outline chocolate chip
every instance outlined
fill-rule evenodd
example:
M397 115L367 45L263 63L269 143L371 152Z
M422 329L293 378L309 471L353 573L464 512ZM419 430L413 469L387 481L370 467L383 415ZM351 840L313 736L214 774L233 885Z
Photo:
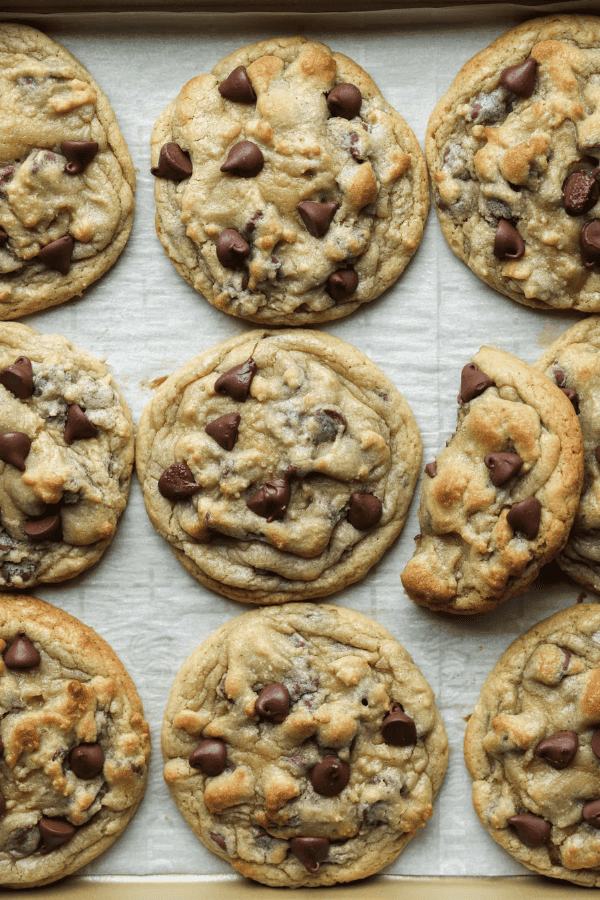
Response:
M234 102L247 104L254 103L257 99L245 66L240 65L232 71L225 81L218 88L219 92L224 98Z
M348 83L339 83L331 90L327 96L327 104L332 115L336 117L340 117L350 120L359 114L362 102L362 95L360 91L354 84Z
M270 522L276 519L283 519L285 515L290 498L291 490L288 476L265 482L261 488L247 501L246 505L253 512Z
M210 837L221 849L226 850L226 842L222 835L215 833L210 832Z
M16 397L19 399L26 399L33 394L33 375L31 361L26 356L21 356L16 359L15 363L0 372L0 383Z
M175 501L186 499L202 490L201 485L197 484L191 471L184 460L173 464L164 470L158 481L158 489L161 495L167 499Z
M584 821L591 826L597 829L600 829L600 800L594 800L585 804L582 810L582 816Z
M520 531L527 539L532 540L537 536L539 529L541 514L541 503L535 498L532 497L515 504L510 510L507 515L507 522L514 531Z
M577 391L572 388L566 387L562 387L561 390L567 397L571 402L577 414L579 413L579 397Z
M591 268L595 265L600 265L600 220L595 219L584 225L580 234L579 241L582 254L583 265L587 268Z
M528 99L532 94L534 90L538 63L534 58L530 57L523 62L511 67L505 68L502 72L500 78L500 83L514 94Z
M600 446L598 446L595 450L595 457L598 463L600 464Z
M350 768L347 763L334 756L329 756L324 758L311 770L310 778L313 789L319 794L323 796L330 797L338 795L348 784L350 777Z
M236 176L244 178L256 177L260 172L264 165L264 157L261 151L257 145L250 141L244 140L234 145L229 152L226 162L221 167L221 171Z
M334 442L341 428L345 428L346 424L346 420L342 414L335 410L325 409L317 409L314 414L318 427L318 432L313 439L314 443L318 444L326 442Z
M382 514L382 503L377 497L369 493L352 493L350 500L350 505L347 517L349 523L358 530L365 530L372 527L378 523Z
M359 280L358 275L354 269L350 267L349 268L337 270L329 276L325 289L327 294L336 302L341 302L346 300L353 295L357 288Z
M31 444L31 440L26 434L19 432L7 432L0 435L0 460L14 466L21 471L25 471L25 460L30 450Z
M75 834L77 829L69 822L59 819L41 818L38 824L38 827L43 840L43 848L45 852L49 852L65 844L72 839Z
M50 268L57 270L61 275L66 276L69 272L74 245L74 241L71 235L67 234L48 244L39 250L38 257L43 264Z
M76 404L72 404L69 408L66 424L64 431L64 440L69 446L75 439L84 439L97 437L98 431L97 427L89 420L81 408Z
M298 203L297 208L306 228L310 235L316 238L322 238L328 231L333 218L340 205L337 201L322 202L306 201Z
M205 428L205 432L217 442L221 447L227 451L232 450L238 438L238 432L241 416L237 413L228 413L208 423Z
M33 644L26 635L24 631L19 631L4 653L4 663L9 668L30 668L37 667L40 663L40 654Z
M216 254L219 261L223 267L228 268L237 269L242 267L250 252L250 246L241 234L234 229L225 229L219 236L216 243Z
M168 142L163 145L160 152L158 165L151 168L151 172L155 177L164 178L176 181L180 181L188 177L192 174L193 168L189 154L180 147L176 142Z
M197 746L189 757L189 765L193 768L201 770L204 775L211 776L219 776L224 770L226 765L227 749L225 742L219 739L208 738L201 741Z
M493 250L495 257L502 261L505 260L518 260L524 255L525 247L524 241L516 228L509 222L505 219L500 218L498 222L495 234Z
M492 483L496 486L501 486L518 472L522 465L523 460L517 453L509 452L488 453L484 458L484 462L487 468L491 470L491 477Z
M600 759L600 730L594 731L591 741L591 746L592 750L596 757Z
M543 759L547 762L555 769L560 770L568 767L575 757L578 749L578 737L576 733L572 731L561 731L552 735L538 744L533 752L535 756Z
M550 835L551 829L551 824L542 818L531 813L523 813L511 817L507 820L507 824L513 827L522 843L531 848L536 848L542 846L546 841Z
M69 757L69 761L71 769L78 778L86 780L94 778L102 772L104 765L105 758L103 750L99 743L85 743L79 745L72 750Z
M4 753L4 742L2 737L0 734L0 755L1 757Z
M459 398L459 402L466 403L483 393L489 387L494 386L494 382L473 363L469 363L461 370L461 386Z
M283 684L277 683L271 683L261 690L255 703L255 713L261 717L277 724L283 722L289 714L290 700L289 692Z
M221 375L217 380L214 387L216 392L223 395L227 395L239 402L244 402L248 397L252 380L257 370L256 362L250 357L243 363L233 367Z
M432 478L436 477L437 471L437 462L435 461L426 465L424 470L427 475Z
M305 867L309 873L314 874L318 873L320 867L319 863L326 858L329 847L329 840L317 837L293 837L290 842L290 850Z
M382 722L381 729L381 733L385 743L394 746L401 747L413 745L417 742L417 737L416 726L413 720L405 713L400 704L392 703L389 711Z
M561 370L557 369L554 374L555 380L558 386L562 386L565 378L565 373Z
M97 154L100 145L95 141L64 141L60 143L61 153L66 157L67 161L64 171L70 175L76 175L81 174Z
M8 234L5 229L0 226L0 247L5 245L7 243L8 239Z
M594 176L586 174L583 170L573 174L567 179L563 187L563 205L566 213L571 216L579 216L585 214L594 207L600 196L600 187Z
M6 800L4 795L2 791L0 791L0 817L3 817L6 813Z
M33 540L62 541L62 529L61 518L59 514L52 514L36 519L32 519L25 522L23 528L25 535L29 538Z

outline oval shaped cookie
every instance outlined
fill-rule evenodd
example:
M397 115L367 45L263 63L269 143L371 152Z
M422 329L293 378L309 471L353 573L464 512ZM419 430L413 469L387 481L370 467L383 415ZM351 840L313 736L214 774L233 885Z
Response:
M358 613L328 605L292 604L245 613L224 625L195 650L182 667L173 686L165 714L162 735L165 779L175 802L199 840L244 875L266 884L292 887L324 885L366 877L392 862L432 813L432 803L445 773L448 752L445 731L431 690L407 652L380 625Z
M473 781L473 802L478 816L495 841L525 866L544 875L564 879L586 886L600 886L600 820L597 813L600 803L600 710L598 685L600 678L600 607L596 604L580 604L553 615L513 642L487 678L474 711L469 720L465 738L465 759Z
M268 604L324 596L363 577L401 531L414 488L421 459L420 435L410 408L388 378L366 357L348 343L317 331L257 331L238 335L193 358L163 383L143 412L138 431L136 466L150 520L191 574L212 589L235 600Z
M421 532L416 539L416 551L400 576L407 594L418 604L459 615L488 611L504 600L526 590L543 564L559 552L565 543L575 515L582 484L583 454L581 431L574 408L563 392L540 372L508 353L484 347L462 370L457 429L434 463L427 464L422 484L419 517Z
M0 595L0 704L3 714L0 723L0 882L4 887L23 888L43 885L72 873L109 847L123 831L137 809L144 792L150 750L149 731L138 694L122 664L105 641L90 628L68 614L41 601L26 596Z
M128 497L134 454L133 424L127 404L103 363L58 335L43 335L28 326L7 322L0 327L0 586L23 589L42 582L58 582L73 577L97 561L109 544Z
M600 218L598 168L600 160L600 119L594 98L599 75L600 17L555 15L526 22L505 34L466 63L432 113L427 130L426 152L441 229L453 252L485 282L520 303L533 307L600 312Z
M245 46L223 59L210 73L190 80L157 120L151 140L158 236L180 274L213 305L227 313L269 325L305 325L341 318L379 295L398 278L419 244L429 206L426 166L420 147L408 125L386 101L372 79L358 64L320 43L293 36Z

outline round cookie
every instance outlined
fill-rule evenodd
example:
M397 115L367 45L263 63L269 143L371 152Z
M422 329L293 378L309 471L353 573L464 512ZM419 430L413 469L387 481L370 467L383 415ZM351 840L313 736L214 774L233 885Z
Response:
M25 325L6 323L0 326L0 587L25 589L42 582L58 582L77 575L98 560L110 542L127 501L134 454L133 422L127 405L103 363L59 335L44 335Z
M557 557L558 564L574 580L600 593L600 552L598 542L600 524L600 318L592 316L573 326L551 345L536 364L537 368L558 384L572 401L581 426L585 457L585 470L584 487L568 542Z
M600 119L596 101L597 81L600 76L600 17L573 15L554 15L529 21L503 35L464 66L433 111L427 128L426 151L440 224L452 251L489 285L526 306L600 312L600 212L599 199Z
M367 877L391 863L432 814L432 803L445 773L448 752L445 731L430 688L408 654L381 625L356 612L328 605L290 604L247 613L218 628L185 662L174 683L165 714L162 737L166 781L176 804L201 842L244 875L266 884L291 887L325 885Z
M378 296L398 278L419 244L430 205L425 159L412 132L400 115L386 102L370 76L354 62L321 43L294 36L245 46L220 61L211 74L191 79L156 121L151 142L155 188L157 233L179 273L214 306L230 314L268 325L306 325L338 319Z
M462 370L457 429L435 461L425 467L419 514L421 532L416 539L416 551L401 575L403 586L413 601L436 610L459 614L485 613L504 600L526 590L542 566L562 548L567 539L576 511L583 478L583 451L580 427L573 406L562 391L540 372L508 353L484 347Z
M134 207L135 175L133 165L109 102L89 73L64 47L32 28L24 25L6 24L0 26L0 276L0 319L11 319L61 303L81 293L116 261L126 242L131 229Z
M207 586L229 598L245 602L271 604L324 596L362 578L401 532L422 460L420 435L410 408L388 378L362 353L344 341L321 332L295 330L268 332L261 330L239 334L190 360L160 386L142 414L138 430L136 465L149 518L189 572Z
M465 759L473 781L473 802L478 816L495 841L525 866L547 876L564 879L586 886L600 886L600 736L600 694L598 690L600 671L600 605L582 604L563 610L538 624L509 647L486 680L465 734Z
M144 722L142 704L125 669L108 644L90 628L68 614L41 601L25 596L0 595L0 712L0 883L3 887L24 888L43 885L67 875L89 862L113 843L133 817L144 792L150 748L148 723Z

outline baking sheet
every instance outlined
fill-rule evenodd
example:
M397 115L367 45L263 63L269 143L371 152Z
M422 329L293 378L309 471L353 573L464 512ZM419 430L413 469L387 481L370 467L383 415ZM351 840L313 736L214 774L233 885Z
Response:
M137 208L130 242L116 266L81 298L22 320L45 333L57 332L107 362L138 420L156 381L205 348L254 326L217 311L184 282L166 257L154 229L153 177L149 173L149 137L155 119L190 77L210 70L220 58L246 42L299 33L325 42L359 62L376 80L388 101L408 120L422 146L429 114L463 62L525 17L513 7L492 9L483 10L432 24L399 13L339 15L141 16L31 16L3 15L5 21L23 21L41 28L72 51L91 72L110 99L138 172ZM187 574L146 518L139 485L134 478L129 504L112 545L97 566L69 584L37 588L34 593L92 625L116 650L138 686L152 730L153 754L146 799L125 835L106 853L83 870L88 876L201 875L231 876L230 867L199 844L172 803L161 776L160 729L163 710L175 673L193 648L224 621L250 608L215 595ZM567 582L556 567L548 569L529 592L507 602L489 616L455 620L414 606L404 593L398 576L414 550L413 537L418 531L418 488L403 536L363 581L328 599L377 619L409 650L434 689L451 744L449 768L431 819L387 872L407 876L522 875L525 871L492 841L478 821L470 803L470 781L461 755L465 723L487 674L507 645L541 618L582 599L596 603L599 598ZM454 428L461 368L483 344L501 347L533 364L546 346L582 315L541 312L522 307L482 284L447 248L432 208L419 251L397 284L379 299L346 318L319 328L353 343L383 369L410 403L422 433L425 463L432 460ZM581 3L565 3L562 9L580 9Z

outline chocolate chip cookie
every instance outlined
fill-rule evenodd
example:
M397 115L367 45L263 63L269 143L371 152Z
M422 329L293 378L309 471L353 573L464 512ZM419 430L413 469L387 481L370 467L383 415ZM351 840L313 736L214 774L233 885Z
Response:
M358 64L320 43L293 36L242 47L222 60L210 73L190 80L157 120L152 137L152 172L155 176L156 226L161 242L180 274L213 305L227 313L269 325L304 325L341 318L379 295L398 278L419 244L429 206L426 166L418 142L404 120L384 99L369 75Z
M509 647L486 680L465 735L465 757L473 782L473 800L477 814L493 838L518 861L541 874L589 886L600 887L600 689L600 605L582 604L564 610L538 624Z
M457 429L435 461L427 464L423 478L419 516L421 532L416 539L416 550L401 576L406 592L416 603L433 609L458 614L482 613L494 608L498 603L525 590L539 571L565 544L577 509L583 475L583 449L581 431L573 405L561 389L540 372L508 353L484 347L462 370Z
M325 885L367 877L392 862L432 813L432 803L444 776L448 752L445 732L432 692L407 652L377 623L356 612L327 605L291 604L247 613L222 626L190 655L176 678L165 714L162 738L166 780L175 802L201 842L246 876L266 884L291 887Z
M134 206L135 175L132 162L109 102L89 73L66 49L35 29L22 25L0 25L0 319L11 319L61 303L79 294L111 266L122 251L131 229Z
M133 426L129 409L103 363L59 335L44 335L25 325L6 323L0 326L0 588L26 588L41 582L59 582L78 574L98 560L110 542L128 496L134 453Z
M371 361L348 343L320 332L297 330L268 332L261 330L239 334L192 359L163 383L143 412L138 431L136 465L149 518L189 572L208 587L234 600L268 604L324 596L362 578L401 532L417 477L421 458L420 435L410 408L390 381Z
M582 430L585 457L584 487L572 529L567 543L556 559L560 567L576 581L600 593L600 553L598 540L600 533L600 318L592 316L573 326L548 348L535 366L556 383L571 401L577 414Z
M600 116L596 85L600 76L600 18L576 15L553 15L524 23L503 36L473 58L459 72L446 95L437 103L427 128L426 151L441 228L453 252L489 285L526 306L600 312Z
M25 596L0 595L0 848L0 885L19 888L42 885L68 875L88 862L112 844L133 817L144 792L150 748L148 724L144 721L142 705L131 679L110 647L90 628L68 614L41 601Z

